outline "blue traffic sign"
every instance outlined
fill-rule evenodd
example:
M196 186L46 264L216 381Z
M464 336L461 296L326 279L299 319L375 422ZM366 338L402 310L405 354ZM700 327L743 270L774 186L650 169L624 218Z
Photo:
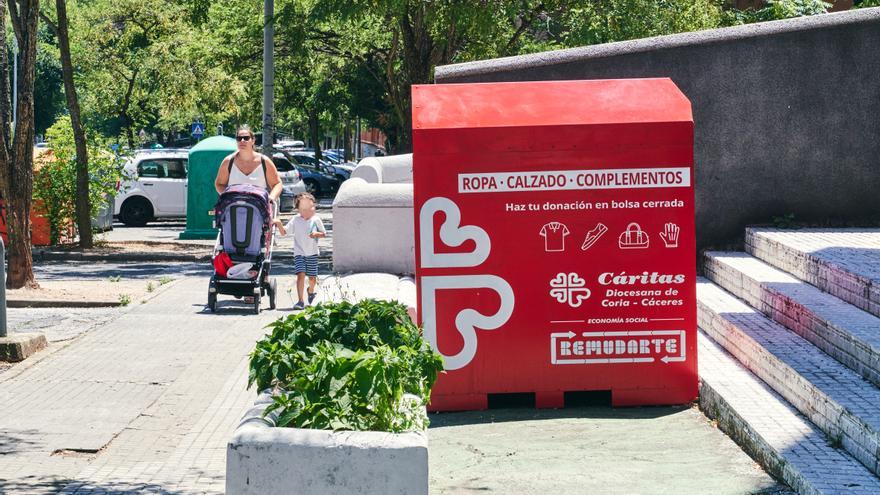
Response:
M204 134L204 124L200 122L194 122L191 126L191 133L194 137L199 138Z

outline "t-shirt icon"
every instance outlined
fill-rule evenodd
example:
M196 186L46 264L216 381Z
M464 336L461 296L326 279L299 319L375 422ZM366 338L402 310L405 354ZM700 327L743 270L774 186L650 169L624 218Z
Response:
M566 225L559 222L551 222L544 225L540 231L540 235L545 239L545 251L550 252L557 252L564 251L565 247L565 236L569 235L570 232Z

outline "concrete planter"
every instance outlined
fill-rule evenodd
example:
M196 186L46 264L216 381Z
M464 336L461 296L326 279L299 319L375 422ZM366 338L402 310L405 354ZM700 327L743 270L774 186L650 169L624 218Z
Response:
M263 413L271 401L270 394L261 394L255 405L244 417L227 446L226 494L231 495L252 494L256 495L355 494L428 494L428 466L427 435L423 433L346 432L274 427L274 417L263 418Z

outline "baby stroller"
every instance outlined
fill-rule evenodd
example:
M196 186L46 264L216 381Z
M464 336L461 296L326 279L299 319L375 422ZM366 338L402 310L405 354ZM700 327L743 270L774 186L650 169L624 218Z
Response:
M277 213L277 206L269 200L267 191L263 188L245 184L231 186L221 194L215 207L215 224L220 228L212 256L214 271L209 283L208 308L215 313L218 294L232 295L237 298L253 298L253 314L259 314L262 296L269 294L270 309L275 309L276 281L269 277L271 265L273 239L275 231L272 220Z

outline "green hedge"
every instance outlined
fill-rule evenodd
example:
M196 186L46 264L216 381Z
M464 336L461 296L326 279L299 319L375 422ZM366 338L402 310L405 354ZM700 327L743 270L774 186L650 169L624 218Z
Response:
M275 388L274 402L266 411L278 413L277 426L321 429L400 432L425 429L428 421L424 411L437 376L442 369L442 358L431 349L410 319L405 306L387 301L365 300L355 304L347 302L321 304L279 320L270 325L271 333L257 343L250 360L249 386L256 385L258 389Z

